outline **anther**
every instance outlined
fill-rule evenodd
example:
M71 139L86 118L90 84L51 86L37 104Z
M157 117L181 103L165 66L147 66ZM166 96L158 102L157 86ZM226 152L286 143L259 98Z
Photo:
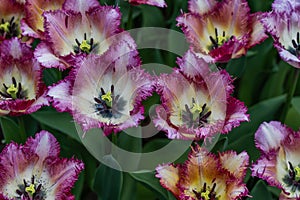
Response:
M12 77L12 82L15 87L17 87L17 85L16 81L14 77Z
M292 43L294 48L297 49L298 47L298 45L294 39L292 39Z
M105 93L105 92L103 88L101 88L101 92L103 96Z
M215 30L216 42L218 45L218 31L216 27Z
M77 45L80 46L80 41L79 43L78 39L75 39Z

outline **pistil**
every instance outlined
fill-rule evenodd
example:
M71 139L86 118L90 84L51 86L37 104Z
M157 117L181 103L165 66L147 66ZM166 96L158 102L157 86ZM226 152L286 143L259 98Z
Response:
M88 53L87 54L91 52L97 45L98 44L94 44L94 41L92 37L90 40L87 40L87 35L88 34L84 33L84 39L80 43L78 39L75 39L75 41L77 45L78 46L74 46L74 52L76 53L80 53L80 52L84 53Z

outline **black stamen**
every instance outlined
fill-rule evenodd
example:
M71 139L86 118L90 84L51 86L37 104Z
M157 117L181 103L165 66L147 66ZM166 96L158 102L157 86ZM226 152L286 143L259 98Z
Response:
M105 92L103 88L101 88L101 91L102 95L105 95Z
M216 41L218 44L218 31L216 27L215 30Z
M300 36L298 31L297 33L297 42L299 45L300 41Z
M214 183L212 189L211 188L211 193L213 193L216 187L216 183Z
M211 115L211 111L209 111L200 118L204 118L207 122L207 118Z
M42 184L39 184L36 190L36 192L39 192L41 190Z
M5 84L4 82L3 85L6 91L8 88Z
M113 95L114 91L114 85L111 85L111 92Z
M295 172L293 167L291 163L289 161L288 163L290 168L289 173L290 177L294 180L295 176Z
M5 98L10 98L10 95L8 95L0 91L0 95L4 97Z
M215 42L215 38L214 40L212 36L209 36L210 39L213 44L214 47L217 47L218 45L216 41Z
M225 31L223 31L223 37L225 37Z
M103 102L101 100L95 97L94 100L95 102L101 104Z
M34 176L32 176L31 181L33 185L34 183Z
M206 103L204 103L204 105L202 107L202 113L204 111L206 107Z
M297 49L298 46L295 40L293 38L292 43L294 48Z
M80 45L80 41L79 43L78 39L75 39L76 42L79 47Z
M17 98L21 98L21 94L22 88L20 81L18 84L18 88L17 95L16 93Z
M21 191L17 189L16 192L17 194L21 196L22 194L22 192Z
M23 179L24 186L27 187L27 181L26 183L25 179Z
M86 33L84 33L84 40L88 39L87 38Z
M201 192L206 192L206 181L203 186L203 191Z
M12 77L12 82L15 88L16 86L17 88L17 84L16 81L14 77Z
M10 24L12 24L14 20L14 16L13 16L10 21Z
M92 37L90 40L91 49L92 47L93 49L93 45L94 41Z

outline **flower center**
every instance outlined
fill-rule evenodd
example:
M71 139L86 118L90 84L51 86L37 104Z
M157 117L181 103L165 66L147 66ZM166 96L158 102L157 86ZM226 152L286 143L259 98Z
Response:
M121 111L124 110L124 107L126 103L121 97L120 99L120 95L115 95L114 92L114 87L112 84L111 87L110 91L105 92L103 88L101 88L101 92L99 95L99 97L95 97L94 99L95 103L95 109L98 115L100 115L104 118L110 118L115 117L113 118L118 118L122 115Z
M15 78L13 76L12 79L12 84L9 86L8 86L4 83L3 82L3 87L0 92L0 99L26 99L27 92L23 89L21 83L19 82L17 83Z
M5 21L2 17L0 24L0 35L8 39L13 37L17 37L20 36L20 31L18 26L16 22L15 23L15 19L14 16L13 16L10 21Z
M186 103L185 108L185 109L182 113L182 121L186 124L187 124L189 128L193 128L202 127L206 124L204 123L208 123L208 118L210 117L211 113L211 111L207 108L207 104L205 103L202 105L196 103L194 98L192 98L192 105L190 108Z
M42 191L42 184L39 184L35 183L35 179L34 176L32 176L31 181L31 183L27 183L26 180L23 180L23 184L18 185L19 188L16 191L17 195L20 195L16 198L18 199L22 199L25 197L26 199L37 200L41 200L45 199L45 193L46 192Z
M300 165L294 167L291 163L292 162L288 162L289 166L288 175L285 175L284 179L283 177L283 182L290 188L292 193L295 193L297 190L300 194Z
M208 186L207 185L205 182L202 189L200 192L198 192L195 190L193 190L194 193L197 199L198 200L218 200L219 198L219 196L216 196L215 187L216 189L216 183L214 183L212 187Z
M77 53L91 53L91 51L97 47L97 44L94 44L94 41L92 37L88 42L86 33L84 33L84 39L80 43L78 39L75 39L75 41L77 45L74 46L74 52Z
M215 35L213 36L209 36L209 38L212 44L207 48L210 50L215 49L219 47L220 46L221 46L227 41L228 41L229 38L232 38L227 36L226 35L224 30L221 35L219 35L218 30L219 29L215 28Z
M298 31L297 33L296 40L294 39L292 39L292 45L293 47L290 46L288 50L289 52L297 56L299 56L300 50L300 35Z

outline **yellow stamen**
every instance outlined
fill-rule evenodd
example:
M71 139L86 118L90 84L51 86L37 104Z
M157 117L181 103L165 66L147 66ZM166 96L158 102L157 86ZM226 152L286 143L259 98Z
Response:
M80 45L80 49L85 52L88 53L90 52L91 46L92 45L88 44L86 40L83 40L81 44Z
M4 30L4 32L9 32L9 28L10 24L9 22L4 22L6 23L0 24L0 29Z
M101 99L105 101L112 102L111 92L107 92L107 93L101 96Z
M211 193L207 190L206 192L201 192L201 197L205 199L205 200L209 200L210 199L209 194Z
M12 98L14 99L18 98L17 97L18 88L13 85L15 84L10 84L12 85L8 88L7 88L6 92L11 95Z
M224 36L218 36L218 46L220 46L226 41L226 37Z
M295 180L298 181L300 180L300 166L299 168L298 166L294 168L295 174Z
M202 106L198 105L200 104L193 103L193 105L191 109L192 114L193 113L197 112L201 113L202 111Z
M36 192L35 187L35 185L34 184L30 184L30 186L25 188L25 191L31 195L31 196Z

